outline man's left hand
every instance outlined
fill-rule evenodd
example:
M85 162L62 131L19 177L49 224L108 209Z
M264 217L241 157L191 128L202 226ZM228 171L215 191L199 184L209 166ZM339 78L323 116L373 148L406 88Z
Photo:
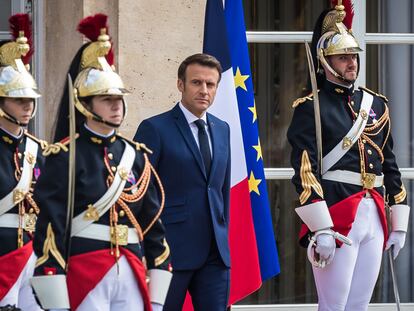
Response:
M400 250L404 247L406 236L406 232L400 231L392 231L386 243L386 247L385 250L387 250L393 246L393 256L394 260L396 259L398 255Z

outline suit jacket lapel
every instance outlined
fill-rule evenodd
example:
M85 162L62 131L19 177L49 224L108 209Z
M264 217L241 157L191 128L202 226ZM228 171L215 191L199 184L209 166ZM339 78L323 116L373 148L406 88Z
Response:
M201 154L195 140L188 123L178 104L172 109L172 112L177 126L186 143L191 151L197 163L205 178L206 176L204 165L202 161Z
M217 152L219 147L220 132L219 131L214 121L207 115L207 121L209 128L210 135L212 143L212 164L211 166L209 178L213 175L217 166L218 160L218 156L219 152Z

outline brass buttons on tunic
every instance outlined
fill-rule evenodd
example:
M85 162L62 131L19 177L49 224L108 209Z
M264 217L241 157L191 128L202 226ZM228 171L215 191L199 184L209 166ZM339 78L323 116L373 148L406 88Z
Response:
M111 160L113 160L113 154L112 153L108 153L108 158Z
M370 155L372 155L372 151L369 149L368 148L367 153Z
M124 209L123 211L122 209L119 213L120 218L121 217L124 217L125 215Z
M370 170L371 169L375 168L374 167L374 166L371 162L369 165Z

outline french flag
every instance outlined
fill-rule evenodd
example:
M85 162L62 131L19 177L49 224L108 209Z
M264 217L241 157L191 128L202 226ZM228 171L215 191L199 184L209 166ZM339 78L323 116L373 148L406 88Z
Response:
M207 0L205 23L203 52L215 56L220 62L224 70L214 103L208 111L230 124L231 134L231 191L230 230L229 235L231 259L231 282L229 304L235 303L260 288L263 281L277 275L280 271L279 263L268 200L258 128L249 58L245 30L242 0Z

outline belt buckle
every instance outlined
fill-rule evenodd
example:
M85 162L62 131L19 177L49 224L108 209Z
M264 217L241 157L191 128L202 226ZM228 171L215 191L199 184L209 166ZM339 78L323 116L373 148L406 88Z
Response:
M372 173L365 173L362 177L362 184L364 189L373 189L375 185L376 175Z
M37 219L37 217L35 213L30 213L28 214L24 214L23 217L23 229L26 231L31 233L35 231L35 227Z
M115 227L113 229L111 236L111 243L113 244L117 244L121 246L124 246L128 244L128 233L129 227L126 225L115 225Z

